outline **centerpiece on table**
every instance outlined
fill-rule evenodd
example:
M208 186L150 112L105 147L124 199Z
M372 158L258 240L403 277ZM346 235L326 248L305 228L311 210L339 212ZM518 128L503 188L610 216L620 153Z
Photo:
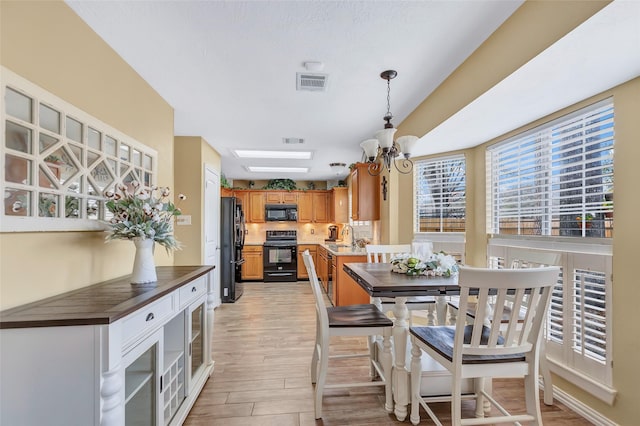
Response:
M430 254L426 259L420 259L417 254L405 253L394 256L390 261L392 265L392 272L401 273L409 275L443 276L448 277L458 272L457 260L452 256L442 252Z
M161 188L154 186L150 188L143 188L138 181L131 182L132 193L126 185L118 185L115 191L108 191L104 193L107 199L106 206L113 216L108 223L111 229L105 240L124 239L133 241L136 248L132 278L132 284L143 284L157 281L153 252L154 242L166 247L167 253L171 250L180 249L180 244L173 235L173 218L181 214L180 209L168 199L170 192L168 187ZM179 194L179 200L185 200L186 196Z

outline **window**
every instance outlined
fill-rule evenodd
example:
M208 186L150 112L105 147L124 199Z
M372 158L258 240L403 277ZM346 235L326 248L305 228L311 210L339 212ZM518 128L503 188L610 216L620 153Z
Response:
M612 100L608 99L536 128L489 148L487 152L487 192L491 198L488 208L489 233L501 234L611 238L613 226L613 163L614 141L614 109Z
M545 329L545 350L552 371L611 405L616 394L612 387L612 334L610 300L611 288L612 254L590 254L576 244L557 242L553 250L532 248L527 240L516 240L495 238L490 240L488 252L489 267L498 268L510 267L505 264L505 259L511 258L510 251L516 247L520 250L525 247L533 251L551 251L555 253L561 252L560 257L561 274L552 293Z
M1 86L3 101L0 116L4 125L0 147L0 156L4 169L4 177L1 182L4 196L1 231L30 231L103 229L100 220L108 219L103 193L118 184L128 185L137 181L148 187L155 183L157 156L155 151L129 138L49 93L3 68Z
M465 232L465 212L466 172L464 155L452 157L428 159L416 162L414 175L415 183L415 232Z

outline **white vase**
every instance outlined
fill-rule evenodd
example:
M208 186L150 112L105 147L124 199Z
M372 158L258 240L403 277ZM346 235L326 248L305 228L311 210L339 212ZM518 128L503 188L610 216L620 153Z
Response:
M136 250L132 275L131 282L133 284L141 284L155 282L157 281L156 269L155 266L153 253L154 239L147 239L137 238L133 240Z

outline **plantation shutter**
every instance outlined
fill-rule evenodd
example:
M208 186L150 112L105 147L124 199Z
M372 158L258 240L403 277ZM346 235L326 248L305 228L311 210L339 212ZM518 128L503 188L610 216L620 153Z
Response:
M489 148L487 152L488 188L491 198L488 205L490 220L488 232L498 234L572 236L585 237L611 237L613 206L613 178L614 112L613 101L608 99L541 126Z
M415 228L416 232L465 232L466 169L464 155L451 157L416 161L415 182L416 194L415 192Z

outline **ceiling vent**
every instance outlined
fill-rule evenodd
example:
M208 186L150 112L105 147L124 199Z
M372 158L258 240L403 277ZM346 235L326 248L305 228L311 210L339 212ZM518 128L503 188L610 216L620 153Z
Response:
M302 138L285 137L284 139L283 137L283 143L286 144L302 144L304 143L304 139Z
M326 91L327 88L328 76L327 74L307 73L297 73L296 86L297 90L302 91Z

